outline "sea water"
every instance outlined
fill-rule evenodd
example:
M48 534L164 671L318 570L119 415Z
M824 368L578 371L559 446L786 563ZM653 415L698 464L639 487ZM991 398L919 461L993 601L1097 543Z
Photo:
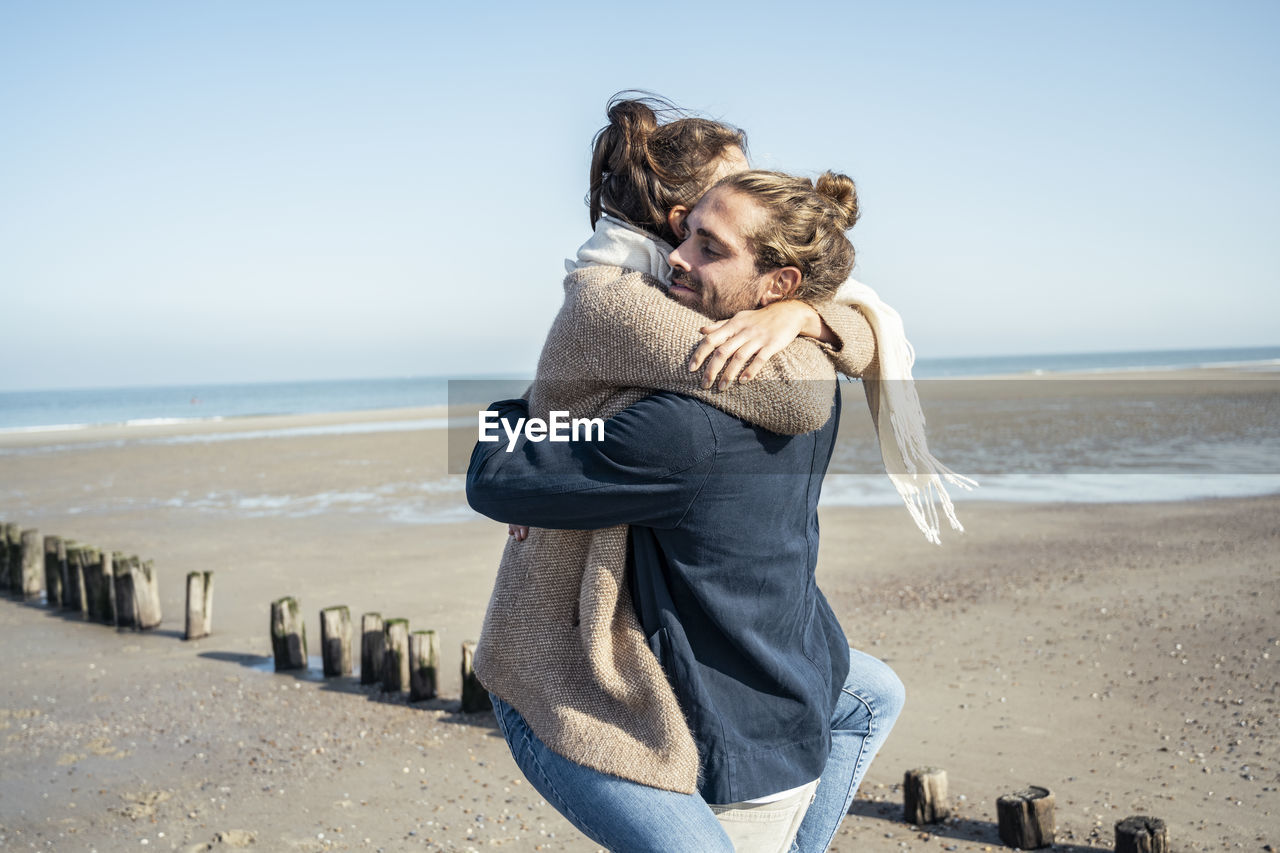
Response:
M0 432L69 429L98 425L140 425L224 419L243 416L305 414L416 407L443 406L448 402L448 380L481 378L462 376L422 376L416 377L223 384L203 384L0 392ZM950 358L918 358L913 372L917 379L948 378L1008 374L1043 374L1066 371L1103 371L1230 366L1247 370L1280 370L1280 347L1258 348L1028 355Z
M980 481L980 488L971 493L950 489L957 500L1046 501L1135 501L1280 493L1280 395L1262 393L1228 412L1214 399L1194 394L1177 396L1177 411L1167 409L1159 397L1098 405L1086 394L1079 408L1067 401L1051 414L1044 400L1023 400L1016 390L999 397L986 393L948 403L932 392L930 377L949 379L1011 374L1052 376L1055 372L1150 370L1221 366L1280 377L1280 347L1244 349L1042 355L919 360L915 371L929 417L929 438L932 450L953 468ZM249 415L285 415L447 405L449 398L448 377L409 378L14 392L0 393L0 434L116 424L137 427L137 438L115 439L108 443L189 443L347 433L440 429L449 423L444 417L376 420L231 432L199 430L198 425ZM360 494L277 495L229 492L167 498L164 505L239 516L297 516L336 511L365 513L403 523L447 522L474 517L466 507L459 473L428 483L389 483ZM826 505L886 505L900 501L880 463L874 440L846 441L838 446L822 495ZM155 435L145 425L191 421L198 428L181 435ZM0 449L0 454L57 452L65 448L51 434L49 443ZM846 411L860 409L857 387L845 386ZM1053 439L1036 434L1036 419L1053 421ZM992 435L992 423L1009 426L1007 434Z

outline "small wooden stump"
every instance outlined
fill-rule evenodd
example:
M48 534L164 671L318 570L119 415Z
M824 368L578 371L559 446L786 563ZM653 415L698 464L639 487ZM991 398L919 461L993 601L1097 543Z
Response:
M0 589L7 593L15 593L20 590L22 557L21 552L21 529L18 524L10 522L3 525L0 541L4 551L4 562L0 569Z
M83 586L82 606L81 611L84 617L93 621L100 621L100 613L101 587L103 580L100 552L93 547L81 547L81 574Z
M113 570L113 585L115 593L116 611L116 624L118 628L136 629L138 625L136 601L134 590L134 581L130 560L120 552L112 552ZM64 608L69 595L70 586L64 584Z
M136 555L126 558L133 577L134 599L134 608L136 620L136 627L142 630L147 630L160 626L162 619L158 585L158 577L151 560L142 561Z
M9 530L10 558L10 572L11 592L17 597L24 597L23 588L25 575L26 559L23 541L26 533L16 524Z
M213 584L213 572L190 572L187 577L186 621L184 639L189 640L198 639L209 635L211 631Z
M114 554L104 551L100 554L100 569L104 585L100 591L100 603L101 621L107 624L114 625L116 621L116 609L114 575L115 569Z
M43 544L37 529L28 529L21 532L20 549L20 573L14 590L25 599L37 598L44 589L44 555Z
M385 649L382 679L384 692L399 692L408 689L410 680L409 649L409 630L408 619L386 619L385 626Z
M74 539L63 539L61 545L62 560L61 564L62 574L62 594L60 604L60 608L65 610L78 609L78 604L73 608L72 599L76 592L75 573L70 563L71 552L79 545Z
M1148 816L1129 816L1115 824L1115 853L1168 853L1169 847L1166 825L1163 820Z
M8 539L7 535L8 523L0 522L0 592L7 593L10 588L10 579L9 558Z
M467 641L462 644L462 654L461 673L462 681L461 710L465 713L492 710L492 704L487 690L480 682L474 672L473 661L476 643L472 641Z
M90 556L90 549L80 545L72 545L67 548L67 564L68 568L63 591L63 608L78 612L83 617L87 618L88 612L88 597L86 592L85 575L85 566Z
M1026 850L1044 848L1053 844L1055 832L1054 797L1049 789L1031 785L1028 789L999 797L997 803L999 835L1003 843L1010 847Z
M349 609L346 605L321 609L320 616L323 670L325 677L349 676L352 672L352 629Z
M439 646L437 633L433 630L414 631L410 636L409 654L410 658L410 702L422 701L436 698L438 689Z
M44 538L45 558L45 578L46 600L47 606L56 608L61 606L63 578L65 571L65 553L64 546L60 537L47 534Z
M906 823L916 825L936 823L944 820L951 814L948 798L946 770L934 767L924 767L907 771L904 776L904 819Z
M112 552L113 571L111 580L115 593L116 626L122 628L131 628L137 630L147 630L158 626L162 619L155 573L151 561L142 562L137 555L126 556L119 552Z
M377 684L381 682L386 646L383 620L380 613L366 613L362 615L361 676L361 684Z
M89 620L115 625L116 621L114 579L114 563L112 554L91 549L83 568L84 585L86 598L85 606Z
M307 665L307 649L304 623L301 615L299 602L295 598L286 597L271 603L271 633L275 667L275 671L305 669Z

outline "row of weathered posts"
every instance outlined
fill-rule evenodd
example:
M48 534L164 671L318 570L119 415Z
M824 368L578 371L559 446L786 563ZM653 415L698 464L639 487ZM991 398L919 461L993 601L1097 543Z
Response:
M160 624L161 614L157 578L152 562L117 551L110 552L57 536L45 535L42 540L37 529L22 530L14 523L0 523L0 589L28 601L43 597L48 607L79 612L86 620L141 630L153 628Z
M366 613L361 616L360 681L366 685L380 684L384 692L399 693L408 690L411 703L433 699L438 696L439 636L435 630L410 631L408 620L401 618L384 619L380 613ZM276 671L305 670L308 664L306 630L297 598L287 597L271 602L271 640ZM353 626L348 606L334 606L320 610L322 667L325 678L349 676L353 673ZM466 712L490 710L492 706L487 692L475 676L472 665L475 643L462 643L462 682L461 711Z
M85 620L146 631L158 626L162 619L157 574L152 561L119 552L109 552L49 534L41 539L36 529L21 530L15 523L0 523L0 589L27 600L37 600L43 595L47 607L78 611ZM186 640L207 636L211 631L213 572L190 572L187 579Z
M1048 788L1031 786L1024 790L1000 796L996 801L999 838L1008 847L1025 850L1047 848L1054 844L1056 828L1054 795ZM933 766L908 771L903 778L904 821L918 826L944 822L951 815L946 771ZM1168 853L1167 827L1161 819L1146 816L1131 816L1115 823L1115 853Z

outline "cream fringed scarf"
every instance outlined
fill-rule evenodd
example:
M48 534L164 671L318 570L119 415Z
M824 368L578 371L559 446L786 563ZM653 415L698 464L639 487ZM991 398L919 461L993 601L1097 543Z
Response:
M840 289L832 301L857 308L867 320L876 338L877 358L862 375L887 474L916 523L929 541L940 545L940 530L937 506L939 502L953 530L964 531L943 480L968 491L977 485L975 481L952 472L929 452L925 435L925 420L912 375L915 355L898 312L881 300L873 289L851 278ZM598 222L595 234L579 251L578 261L565 261L568 272L590 264L606 264L641 270L667 283L672 272L667 260L671 248L616 218L605 216Z
M977 485L975 481L957 474L939 462L928 450L925 435L925 420L912 375L915 353L906 337L902 321L896 310L884 303L870 287L850 278L837 292L834 301L858 308L871 325L877 344L877 362L864 373L863 377L887 473L916 523L930 542L941 544L937 505L940 501L952 528L963 532L952 502L943 484L944 480L968 491Z

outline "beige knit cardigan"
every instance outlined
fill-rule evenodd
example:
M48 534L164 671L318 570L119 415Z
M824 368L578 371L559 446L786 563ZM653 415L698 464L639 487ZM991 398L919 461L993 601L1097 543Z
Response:
M699 762L697 750L678 702L637 621L625 577L627 526L590 531L531 529L525 542L507 541L473 664L482 684L520 712L538 737L556 752L584 766L654 787L692 794L697 789ZM620 267L586 266L565 278L565 301L548 334L530 393L530 416L546 418L551 410L568 411L572 417L609 417L657 389L687 394L776 433L799 434L820 428L830 416L836 368L849 375L859 375L873 360L874 342L868 323L856 310L831 303L815 306L841 342L829 347L801 337L772 359L754 381L720 392L702 389L686 365L708 319L668 298L657 279Z

